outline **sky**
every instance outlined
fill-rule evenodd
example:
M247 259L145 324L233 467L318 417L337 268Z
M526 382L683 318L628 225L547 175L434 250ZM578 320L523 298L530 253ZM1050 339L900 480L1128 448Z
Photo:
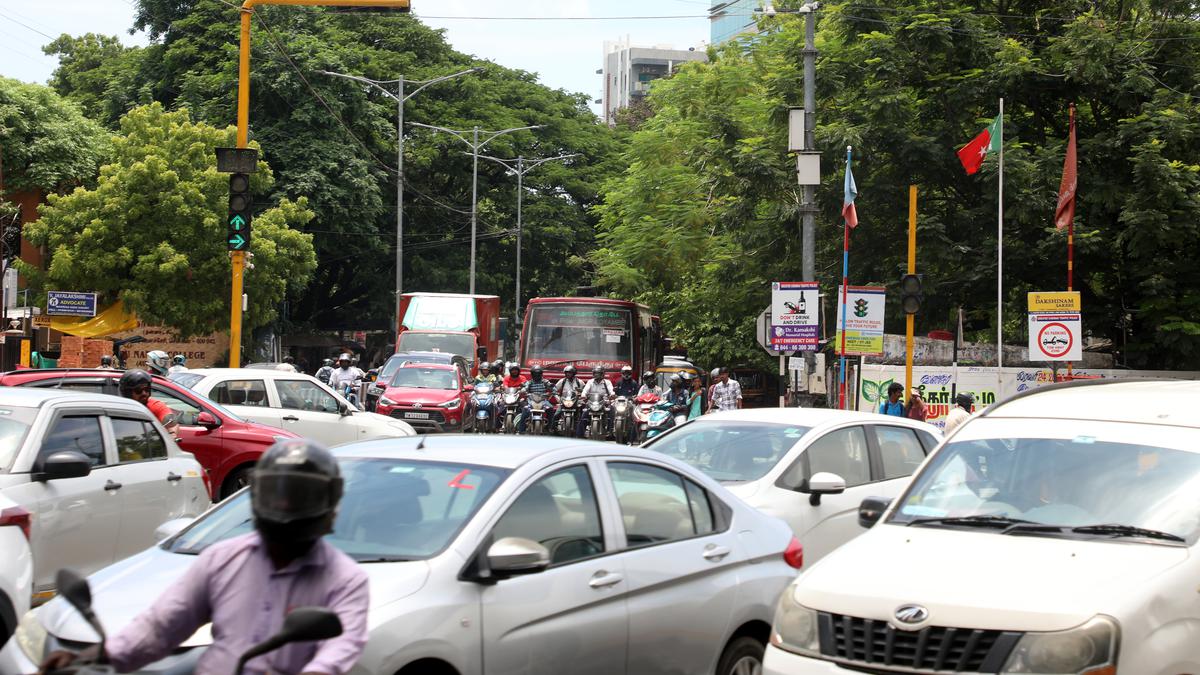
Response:
M709 40L709 23L705 15L710 0L485 0L413 0L413 13L428 25L445 30L445 37L455 49L509 67L537 73L542 84L600 99L602 79L595 71L601 67L605 41L629 40L635 46L670 45L676 48L701 47ZM62 33L77 35L88 32L116 35L129 45L146 44L145 34L130 35L135 0L0 0L0 75L29 82L46 83L58 61L42 53L40 48ZM499 17L541 17L537 19L503 19ZM600 18L602 17L671 17L667 18Z

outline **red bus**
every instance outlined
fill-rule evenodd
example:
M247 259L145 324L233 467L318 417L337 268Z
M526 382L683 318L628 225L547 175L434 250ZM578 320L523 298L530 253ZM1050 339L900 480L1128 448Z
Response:
M662 356L663 341L659 319L646 306L629 301L590 297L533 298L527 305L521 339L520 361L524 369L540 364L549 379L559 379L566 364L574 364L580 377L589 378L594 365L599 364L607 370L609 379L618 380L620 368L627 365L633 367L638 378L644 371L654 371Z

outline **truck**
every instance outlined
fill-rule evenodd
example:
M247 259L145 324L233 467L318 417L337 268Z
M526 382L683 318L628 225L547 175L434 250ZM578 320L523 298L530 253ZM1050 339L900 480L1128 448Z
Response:
M396 352L429 351L447 352L460 355L468 359L472 374L477 374L481 358L490 361L502 358L499 326L500 312L500 300L499 296L438 293L403 293L401 300Z

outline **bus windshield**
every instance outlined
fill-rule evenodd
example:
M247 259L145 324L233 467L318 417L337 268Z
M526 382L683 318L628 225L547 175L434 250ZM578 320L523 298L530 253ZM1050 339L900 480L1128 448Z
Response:
M632 313L628 308L582 304L534 305L527 327L524 343L524 362L526 366L540 365L553 369L573 362L578 368L586 368L599 364L607 368L616 368L633 363Z

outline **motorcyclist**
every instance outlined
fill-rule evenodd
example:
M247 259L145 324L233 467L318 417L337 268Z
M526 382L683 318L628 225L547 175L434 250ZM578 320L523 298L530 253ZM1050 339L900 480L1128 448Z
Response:
M133 672L167 656L200 627L210 623L213 642L194 665L197 673L233 673L240 655L280 629L289 610L299 606L325 607L337 614L343 628L340 636L319 642L297 642L247 662L246 673L347 673L355 664L367 643L370 596L365 569L322 538L332 530L344 481L333 455L321 445L306 439L282 439L262 454L251 475L249 500L255 530L208 546L191 562L186 572L160 595L157 601L100 645L87 648L79 655L63 651L52 652L42 664L42 672L64 668L80 657L97 658L102 650L117 672Z
M473 385L483 383L490 384L494 386L499 386L501 379L499 373L492 372L492 364L486 361L480 363L478 374L472 381Z
M342 353L338 359L337 368L332 371L329 384L339 393L343 392L345 386L349 385L356 392L365 375L362 370L353 366L350 353Z
M334 362L332 359L327 358L323 360L323 364L316 374L317 379L323 383L329 384L333 370Z
M645 371L642 376L642 384L637 393L637 396L647 393L652 393L662 398L663 393L662 389L657 385L656 376L653 371Z
M626 365L621 368L621 377L614 387L614 394L617 396L624 396L632 400L637 394L639 387L638 383L633 377L633 370L631 366Z
M99 368L102 369L114 370L116 369L113 363L113 357L109 355L103 355L100 359L100 363Z
M510 387L523 388L528 379L521 372L520 364L514 363L510 363L508 367L508 375L503 378L502 385L506 388Z
M186 364L186 357L182 354L176 354L173 358L173 363L167 371L171 374L189 371L185 364Z
M584 387L580 396L585 403L592 393L600 393L604 398L606 409L609 401L614 397L614 389L612 384L605 376L605 371L602 365L596 364L592 370L592 379ZM585 405L576 426L575 434L578 438L583 436L583 431L590 423L590 409Z
M678 374L672 374L669 380L669 389L666 393L665 398L670 405L670 411L672 416L679 415L685 415L688 413L691 396L685 387L683 378Z
M583 388L583 382L576 377L577 370L574 365L567 365L563 370L563 378L558 381L554 388L557 396L561 397L563 393L568 387L572 388L577 397Z
M153 374L165 377L169 376L170 357L167 352L160 350L153 350L147 353L146 370Z
M178 429L178 424L173 417L169 424L166 418L174 414L173 410L162 401L152 398L152 386L153 378L147 371L139 369L133 369L124 372L118 381L118 389L121 396L137 401L147 407L150 411L164 426L169 433L174 435Z
M518 422L518 433L525 433L526 425L531 413L531 403L529 396L533 394L540 394L545 396L549 405L546 411L545 422L551 426L555 418L556 412L554 404L554 385L544 378L542 366L536 364L530 368L530 377L523 387L523 392L526 397L521 417Z

